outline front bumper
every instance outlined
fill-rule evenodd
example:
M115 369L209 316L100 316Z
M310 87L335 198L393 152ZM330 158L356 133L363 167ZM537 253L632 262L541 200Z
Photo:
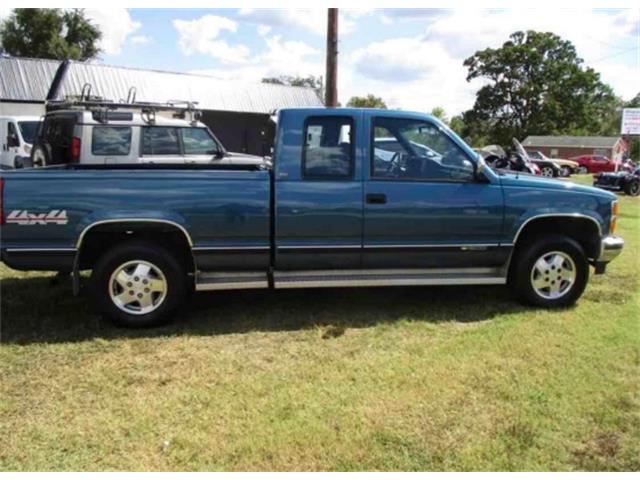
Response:
M613 236L607 236L601 239L601 244L600 255L598 259L598 262L608 263L614 259L622 252L624 245L624 241L621 237Z

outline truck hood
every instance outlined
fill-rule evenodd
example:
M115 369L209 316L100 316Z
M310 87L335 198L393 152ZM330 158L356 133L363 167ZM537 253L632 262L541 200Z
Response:
M616 200L616 195L598 188L577 184L570 181L559 180L543 177L509 172L500 174L500 178L502 185L533 189L546 189L558 191L563 191L593 195L610 200Z

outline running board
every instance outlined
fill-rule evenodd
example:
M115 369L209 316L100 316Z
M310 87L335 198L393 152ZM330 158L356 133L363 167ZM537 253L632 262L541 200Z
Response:
M493 285L506 284L506 279L499 269L487 268L471 268L467 269L436 269L380 270L330 270L308 271L276 271L273 275L275 288L281 289L290 288L353 287L400 286L441 285ZM257 289L270 288L266 272L200 272L196 277L195 287L197 291L247 289Z
M199 272L196 277L195 287L196 291L223 290L248 289L255 289L268 288L269 285L266 272Z
M451 285L491 285L506 284L506 278L500 274L500 269L484 268L469 269L422 269L400 270L362 270L340 271L316 271L274 272L274 288L309 288L332 287L365 287L388 286Z

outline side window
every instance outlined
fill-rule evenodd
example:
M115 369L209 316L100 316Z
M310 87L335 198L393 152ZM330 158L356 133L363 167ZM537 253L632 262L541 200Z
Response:
M384 117L377 117L373 121L372 157L371 161L372 177L380 179L395 179L445 181L471 181L474 175L474 165L463 150L437 126L420 120Z
M19 146L19 138L17 134L17 130L15 125L12 121L7 124L7 139L3 139L3 143L9 139L8 146ZM15 144L9 143L10 142L15 142Z
M310 117L307 122L304 132L304 143L302 155L303 177L320 179L351 178L353 171L353 121L351 117Z
M180 155L180 146L178 132L176 128L168 127L157 127L143 127L143 134L142 151L143 155Z
M131 145L131 127L107 126L94 126L92 134L92 155L121 156L129 154Z
M217 143L207 130L203 128L182 128L181 130L184 149L184 153L187 155L213 155L220 149Z

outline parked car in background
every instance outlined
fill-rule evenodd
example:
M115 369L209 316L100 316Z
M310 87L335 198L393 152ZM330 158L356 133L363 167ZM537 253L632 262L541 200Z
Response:
M560 176L567 177L574 173L577 173L579 167L579 163L571 160L555 158L550 158L545 155L540 151L527 151L527 153L532 162L536 163L539 162L550 162L556 166L560 167ZM539 164L542 167L543 166Z
M210 130L194 116L196 112L189 108L174 107L166 105L152 107L142 105L112 105L108 108L92 107L91 102L69 102L47 113L37 134L31 156L32 165L40 167L61 164L116 164L149 163L162 164L173 163L259 164L265 161L262 157L228 152Z
M638 196L640 193L640 167L636 167L634 171L631 172L625 171L601 173L595 175L593 185L596 187L614 191L622 191L631 196Z
M30 166L30 157L33 141L40 124L40 118L36 116L2 116L0 119L0 137L2 144L2 149L0 153L0 165L2 169L21 168Z
M625 242L615 234L618 205L615 194L588 186L488 168L482 158L434 117L420 113L360 108L297 108L278 111L274 166L198 164L67 165L3 172L0 181L1 260L13 269L71 271L74 292L78 293L82 282L98 310L108 317L128 326L150 326L182 311L189 290L214 291L251 288L385 287L407 285L509 285L518 300L540 307L565 307L576 302L586 288L591 264L599 275L622 250ZM388 161L374 162L379 147L391 136L399 148ZM78 275L82 270L92 270L90 278Z
M616 163L612 160L605 156L588 154L570 158L579 164L578 173L584 174L588 173L611 172L616 171Z
M498 145L490 145L475 149L476 153L480 154L488 165L493 169L514 171L536 175L541 175L540 167L534 163L530 161L526 153L518 141L514 137L513 141L514 151L506 152L503 148Z

